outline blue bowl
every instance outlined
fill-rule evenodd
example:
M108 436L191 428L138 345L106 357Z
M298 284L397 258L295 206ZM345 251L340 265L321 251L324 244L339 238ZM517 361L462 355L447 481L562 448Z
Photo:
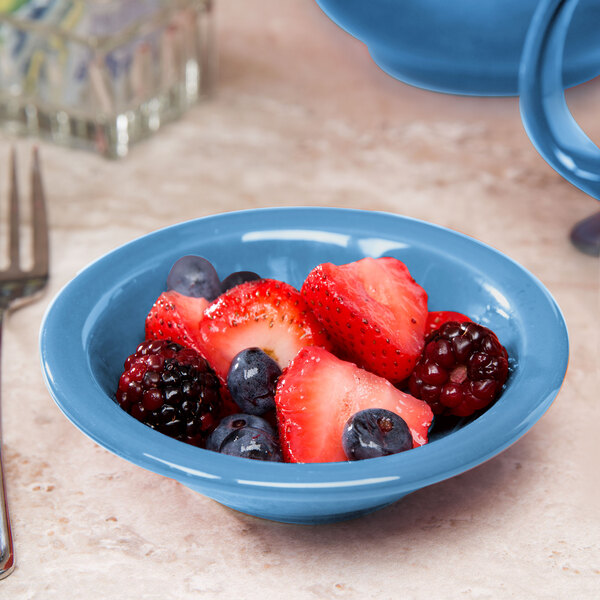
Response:
M61 410L82 432L109 451L149 470L177 480L190 488L242 512L282 522L316 523L347 519L383 507L420 488L457 475L493 457L521 437L541 417L556 396L565 375L568 357L568 337L562 314L550 294L536 278L503 254L465 235L420 221L386 213L328 208L274 208L220 214L180 224L151 233L114 250L84 269L58 294L47 310L40 333L41 360L47 386ZM481 416L433 435L430 444L394 456L347 463L303 464L267 463L217 454L176 441L139 423L116 405L114 394L124 360L144 337L144 317L163 288L170 267L181 255L200 254L211 260L222 277L234 270L250 270L299 286L312 267L322 262L346 263L368 256L394 256L406 263L416 279L429 293L431 310L457 310L494 329L512 357L512 371L502 397Z
M427 89L450 93L489 96L517 95L519 66L524 39L539 0L316 0L320 7L332 20L352 35L366 44L374 61L387 73L404 82ZM567 40L564 65L564 85L568 87L595 77L600 71L600 40L597 34L597 24L600 17L600 7L596 0L582 0L573 20Z

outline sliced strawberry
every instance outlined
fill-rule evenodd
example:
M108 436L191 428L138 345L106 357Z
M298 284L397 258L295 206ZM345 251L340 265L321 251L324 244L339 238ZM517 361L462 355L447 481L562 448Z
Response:
M453 321L461 323L466 322L471 322L471 319L467 316L461 313L453 311L433 311L428 313L425 330L425 337L440 327L446 322Z
M205 312L205 317L201 322L199 332L203 347L207 350L207 359L219 377L225 382L231 362L235 355L246 348L259 347L273 358L283 370L302 347L316 345L331 348L331 343L321 324L317 320L298 290L286 283L271 279L263 279L243 283L229 290L216 299Z
M183 295L176 291L172 290L162 293L155 302L146 318L145 325L146 339L168 339L187 347L194 349L204 356L198 333L200 323L204 316L204 310L211 304L204 298L196 298Z
M340 354L362 367L395 383L402 381L411 373L423 349L425 328L427 316L427 294L415 281L404 264L396 259L387 257L378 259L368 258L340 266L324 263L314 268L307 277L301 291L318 318L340 350Z
M279 432L286 462L331 462L347 460L342 445L342 434L345 423L354 413L367 408L383 408L394 412L403 418L411 430L414 447L427 443L427 433L433 417L432 411L426 403L397 389L387 380L340 359L323 348L312 347L302 349L279 379L275 399Z

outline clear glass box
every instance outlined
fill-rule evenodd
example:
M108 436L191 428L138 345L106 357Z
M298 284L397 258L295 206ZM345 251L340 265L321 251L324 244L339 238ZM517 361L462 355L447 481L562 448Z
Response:
M86 148L112 158L125 157L132 144L151 135L208 94L213 87L215 66L214 9L212 0L0 0L0 126L16 134L37 136L74 147Z

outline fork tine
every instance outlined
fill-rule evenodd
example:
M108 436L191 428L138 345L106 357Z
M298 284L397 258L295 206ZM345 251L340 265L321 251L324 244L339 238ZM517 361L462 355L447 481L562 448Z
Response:
M48 278L48 238L45 200L41 177L38 150L34 148L32 159L31 178L31 200L33 239L33 268L29 271L24 271L20 268L19 235L19 195L17 179L16 150L13 146L11 153L9 196L9 254L10 264L8 268L0 271L0 348L1 344L3 318L6 311L20 302L34 299L36 294L44 289ZM0 447L0 580L6 577L14 570L14 547L6 498L2 462L2 452Z
M42 180L38 147L34 147L33 152L33 162L31 176L31 193L33 228L33 271L37 274L43 276L47 276L48 272L49 254L49 247L45 195Z
M14 145L11 150L10 167L9 209L9 258L10 262L9 267L10 270L18 270L20 262L19 225L20 220L19 215L19 194L17 174L17 165L16 150Z

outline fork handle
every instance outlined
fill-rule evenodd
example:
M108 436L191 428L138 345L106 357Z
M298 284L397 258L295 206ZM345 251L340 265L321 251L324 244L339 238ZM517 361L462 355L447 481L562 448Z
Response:
M1 432L0 433L0 579L7 577L13 570L15 565L14 560L14 551L8 507L6 496L2 461ZM3 324L4 311L0 309L0 373L1 371L2 326ZM1 378L0 380L0 391L1 389Z

